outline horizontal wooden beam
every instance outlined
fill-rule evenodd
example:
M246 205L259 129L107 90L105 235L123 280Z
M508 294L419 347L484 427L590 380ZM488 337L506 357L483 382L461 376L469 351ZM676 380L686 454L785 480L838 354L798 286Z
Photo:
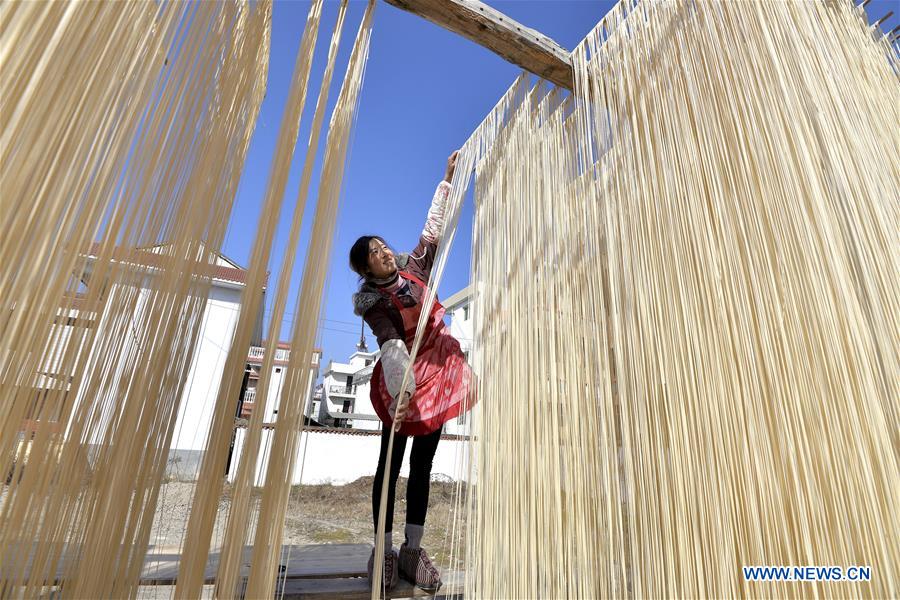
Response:
M894 14L894 13L893 9L885 15L874 23L873 26L877 27L879 26L888 19Z
M571 62L570 53L546 36L519 23L484 3L476 0L384 0L389 4L412 13L473 41L494 52L506 60L559 86L572 90L574 86L574 78Z

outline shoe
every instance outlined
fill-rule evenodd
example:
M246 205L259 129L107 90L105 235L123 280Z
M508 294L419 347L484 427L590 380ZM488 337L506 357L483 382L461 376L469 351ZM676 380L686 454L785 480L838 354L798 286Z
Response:
M442 583L439 571L432 562L423 548L412 549L403 544L400 549L399 556L399 572L402 577L427 592L435 592L441 587Z
M387 590L392 590L397 584L399 579L398 570L398 554L389 548L384 554L384 560L382 577L383 579L383 588ZM372 583L374 568L375 547L373 549L368 562L368 579L370 584Z

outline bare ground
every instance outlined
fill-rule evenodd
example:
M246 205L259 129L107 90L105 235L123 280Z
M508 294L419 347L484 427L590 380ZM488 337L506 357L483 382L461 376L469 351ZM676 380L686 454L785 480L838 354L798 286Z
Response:
M371 498L373 477L364 477L346 485L299 485L292 488L285 524L284 543L297 545L335 543L373 543L373 531ZM462 567L459 558L465 527L465 484L447 481L432 481L426 529L423 546L442 568L455 570ZM152 545L175 548L181 545L195 487L194 483L173 481L162 485L150 540ZM401 478L397 484L394 526L394 543L398 546L403 540L403 525L405 521L406 478ZM232 490L226 487L218 510L213 542L214 547L221 544ZM260 489L255 489L253 495L254 507L260 496Z

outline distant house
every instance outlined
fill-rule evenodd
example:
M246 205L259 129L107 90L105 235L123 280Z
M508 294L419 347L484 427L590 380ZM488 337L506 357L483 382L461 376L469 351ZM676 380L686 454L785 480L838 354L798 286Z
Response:
M373 408L369 396L371 373L381 353L357 350L349 358L347 363L330 362L323 373L322 398L319 415L320 421L334 426L361 429L380 429L380 421Z
M312 425L324 425L325 423L320 418L320 408L323 398L323 385L320 383L314 387L313 394L309 405L304 413L310 420Z
M236 409L240 419L232 437L231 451L226 467L229 481L233 481L239 465L237 458L243 450L243 446L247 431L247 422L255 410L264 409L263 430L256 462L257 475L255 481L261 486L264 479L267 459L270 455L273 441L272 431L278 421L284 383L290 357L290 345L284 342L279 342L276 348L266 396L268 400L263 404L257 392L265 351L265 343L249 348L241 399ZM304 414L303 425L319 425L314 416L313 409L315 402L315 383L318 377L322 353L321 349L314 349L305 382L300 391ZM299 448L297 461L301 460L299 454L303 451Z
M51 343L35 386L38 390L57 391L52 397L61 403L41 412L37 421L23 424L23 432L45 428L65 431L67 424L58 422L63 412L63 403L73 403L76 407L84 400L85 390L70 389L73 378L64 372L62 357L67 355L89 365L98 344L107 343L115 322L121 330L122 315L112 315L109 307L116 305L117 295L132 294L133 310L127 317L134 325L119 343L118 355L123 357L143 343L138 336L144 334L140 325L143 308L156 291L155 278L167 264L172 246L164 244L140 248L108 248L113 264L120 273L124 266L127 277L117 276L112 283L98 274L96 263L102 248L94 243L85 254L86 266L77 283L81 291L65 296L51 335ZM190 477L195 472L205 444L227 356L241 309L241 299L246 286L247 272L233 261L218 252L209 252L201 246L198 250L198 260L189 266L191 272L205 276L197 292L204 294L204 304L198 312L198 328L193 347L188 349L185 384L182 390L170 446L169 463L179 476ZM109 365L112 383L128 376L128 363ZM262 326L263 306L254 317L254 339L258 340ZM113 301L95 300L87 304L93 290L103 290L102 297ZM98 432L88 445L99 442Z
M246 285L247 271L221 253L212 253L197 269L205 269L209 282L196 341L190 352L190 361L170 445L168 469L170 476L189 479L196 475L205 446L226 362L242 306L241 302ZM51 347L36 383L40 389L61 390L53 397L76 403L78 394L69 388L69 378L60 373L61 358L73 343L79 343L78 353L88 351L81 330L103 328L106 309L103 305L90 306L86 304L87 295L83 292L65 298L56 323ZM167 244L136 249L114 248L113 261L127 266L135 276L129 278L127 285L138 289L140 298L149 295L154 288L153 280L168 251ZM235 417L249 418L254 406L261 406L255 395L264 349L261 337L265 299L254 317L253 342L244 365L245 375L241 392L227 408ZM281 342L276 351L264 421L270 423L277 420L280 394L291 348ZM66 427L57 422L62 411L62 406L57 410L43 410L39 421L26 419L23 429L26 433L42 429ZM308 384L303 389L305 414L310 415L313 388L318 375L321 351L315 350L309 367ZM95 243L87 254L87 267L80 282L81 289L89 291L95 286L94 263L101 247ZM140 300L136 305L134 319L139 318L142 304ZM124 347L138 342L129 339Z
M251 346L248 353L243 390L243 394L238 409L240 418L248 419L256 406L260 406L257 396L257 388L263 363L265 348L265 341L258 345ZM285 342L278 342L269 382L263 422L272 423L277 420L282 387L284 382L284 377L290 356L290 345ZM322 355L321 349L314 349L309 367L309 383L304 388L304 416L316 420L310 408L313 402L313 395Z

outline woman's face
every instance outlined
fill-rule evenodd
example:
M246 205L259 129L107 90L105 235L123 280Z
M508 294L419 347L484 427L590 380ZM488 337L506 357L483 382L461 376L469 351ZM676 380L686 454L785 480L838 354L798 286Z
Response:
M368 267L372 277L378 279L384 279L391 276L397 271L397 267L394 255L392 251L378 239L371 239L369 244Z

